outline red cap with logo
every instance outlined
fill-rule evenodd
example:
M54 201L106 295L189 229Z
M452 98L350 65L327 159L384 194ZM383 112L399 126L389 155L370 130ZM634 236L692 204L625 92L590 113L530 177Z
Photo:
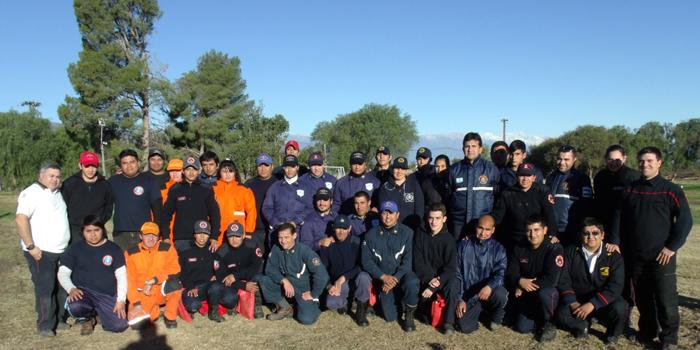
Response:
M99 164L99 158L97 154L93 152L89 151L85 151L80 154L79 161L80 165L84 166L93 166L97 167Z

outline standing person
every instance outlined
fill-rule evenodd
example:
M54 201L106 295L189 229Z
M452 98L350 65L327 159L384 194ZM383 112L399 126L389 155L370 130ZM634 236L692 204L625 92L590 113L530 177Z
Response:
M490 148L490 158L493 163L500 171L506 168L509 160L508 145L505 141L498 140L493 143Z
M558 224L557 229L558 233L557 236L563 245L569 245L575 243L578 235L577 233L582 221L585 217L592 216L592 206L593 192L591 186L590 178L585 174L575 169L574 166L576 162L576 148L565 144L558 149L556 162L557 168L546 178L546 183L554 200L554 209Z
M267 252L267 247L273 245L266 241L269 234L269 230L270 224L263 214L262 207L266 195L269 189L277 179L272 176L272 169L273 161L269 154L264 152L256 157L256 168L257 176L250 179L244 184L253 191L255 199L256 207L256 222L253 237L256 241L258 246Z
M169 179L165 184L164 188L160 190L163 203L164 204L167 199L167 195L171 187L176 184L182 182L183 176L182 172L183 168L183 161L180 159L171 159L168 163L166 170L168 171Z
M258 281L264 298L267 302L277 305L276 312L267 316L267 320L276 321L294 315L294 309L289 303L288 299L294 300L297 309L296 318L302 325L310 325L316 322L321 312L319 306L319 298L323 292L329 280L329 276L318 255L310 248L296 242L297 236L295 226L289 223L282 223L278 229L278 244L273 247L266 263L264 275L259 276Z
M254 318L261 318L264 316L262 312L259 287L254 278L262 272L263 262L263 251L261 247L256 245L255 241L245 239L244 226L240 223L235 221L229 224L225 232L228 244L227 249L221 249L218 253L219 255L220 267L216 272L216 277L222 284L221 304L230 310L235 310L238 303L238 294L239 290L245 290L255 294L255 301ZM234 312L229 311L230 315Z
M457 270L456 257L456 247L454 237L449 233L445 224L447 220L445 206L439 203L429 205L427 212L426 224L420 226L414 238L414 247L413 262L414 270L421 284L421 298L419 302L422 306L420 312L424 312L429 316L432 297L436 292L440 291L446 300L446 304L443 331L446 336L454 333L455 310L459 285L456 275Z
M354 195L359 191L364 191L368 193L372 199L374 191L380 189L380 180L370 173L366 173L366 156L363 152L355 151L350 155L350 162L351 172L337 181L334 193L334 206L333 210L337 213L347 215L353 213L353 207Z
M332 237L333 227L333 223L337 215L332 210L333 199L332 198L332 193L329 189L322 187L317 190L313 197L315 205L315 210L306 216L299 232L299 243L304 244L311 248L317 253L322 247L330 245L333 241Z
M295 140L290 140L285 144L284 151L284 157L290 156L295 156L298 160L300 155L300 150L299 143ZM283 172L284 165L278 167L273 170L273 175L278 179L284 179L284 170ZM299 164L298 176L301 176L308 173L309 169L303 164Z
M199 175L199 182L204 186L210 188L216 184L219 164L219 157L215 152L211 151L206 151L199 157L199 161L201 165L202 171Z
M629 168L625 165L627 158L624 148L619 145L612 145L606 149L605 157L606 167L600 170L594 177L594 200L597 218L602 221L608 232L611 229L612 215L617 207L619 207L621 196L625 188L629 187L633 182L641 177L641 173L638 170Z
M469 132L464 137L463 142L464 160L451 165L449 181L451 195L451 205L447 207L451 209L452 225L451 233L458 239L462 237L468 232L474 232L473 228L466 227L475 225L478 218L491 212L494 204L494 193L498 190L499 170L493 163L480 157L483 149L481 136L477 133Z
M111 187L102 175L98 173L99 159L98 155L93 152L85 151L80 154L79 166L80 171L65 180L61 188L61 193L67 206L67 211L71 234L71 244L76 243L84 238L81 231L81 226L83 219L89 215L94 215L98 217L102 223L106 222L111 218L114 205Z
M308 157L309 172L300 176L299 180L306 193L315 194L319 188L326 188L332 192L337 180L334 176L329 174L325 171L324 158L320 152L314 152ZM307 214L313 212L315 203L312 196L307 196L306 205Z
M422 190L415 178L407 176L408 163L406 157L397 157L392 164L392 178L388 181L382 184L377 197L380 202L391 201L397 203L402 218L401 223L409 227L413 230L417 230L423 223L423 217L425 210L425 203Z
M170 178L169 174L166 170L166 162L167 158L164 152L158 149L151 149L148 154L148 170L143 172L146 175L156 182L159 189L163 189Z
M358 300L357 312L358 324L363 325L368 324L366 316L371 285L375 285L379 289L378 297L384 319L388 322L397 321L398 315L395 300L395 291L398 290L402 298L401 303L404 311L403 328L405 332L415 331L414 315L417 307L419 287L419 280L412 270L413 238L413 230L398 222L400 214L396 202L388 201L381 204L381 226L373 228L366 233L361 250L361 258L363 271L357 277L356 289L364 291L356 296Z
M508 259L508 265L506 273L506 281L515 298L514 306L516 313L516 331L523 333L530 333L539 327L539 342L552 341L556 336L556 331L553 323L554 313L558 300L559 294L556 288L564 265L563 249L559 243L552 243L546 238L548 230L546 219L540 216L532 216L526 222L528 241L514 248Z
M435 158L434 166L435 170L435 175L431 180L433 188L436 190L440 197L440 202L447 207L449 206L450 202L449 170L450 168L450 160L447 155L441 154ZM452 227L451 226L448 219L448 227Z
M236 165L231 158L226 158L220 163L219 170L219 179L213 189L216 200L219 206L221 219L221 232L218 239L219 247L224 241L224 231L227 225L235 221L244 223L244 231L249 238L254 239L255 226L258 214L254 195L251 189L241 184L240 174ZM256 241L261 241L259 236Z
M123 251L115 244L107 239L107 232L103 224L97 216L89 215L84 218L81 228L84 239L72 245L61 257L57 277L59 282L68 295L66 310L81 323L81 335L88 335L93 333L96 322L96 315L100 317L102 327L105 331L114 332L122 332L128 328L126 317L126 307L127 277Z
M35 309L37 313L37 334L41 336L54 336L56 328L68 328L62 319L64 309L62 306L66 298L64 291L57 287L57 272L59 259L66 248L70 238L70 233L66 205L59 190L61 179L61 169L56 163L49 163L40 168L37 181L22 191L19 195L15 221L22 249L30 271L35 295Z
M299 182L299 178L298 174L299 168L298 160L295 156L291 155L285 157L283 164L284 179L276 181L269 189L264 201L262 208L263 215L266 217L270 225L271 236L269 237L268 242L274 243L276 240L274 229L279 225L283 223L291 223L296 227L300 228L304 221L305 212L305 196L313 196L313 194L306 193Z
M520 165L526 163L527 155L527 148L525 142L519 139L511 142L508 148L509 156L509 163L500 171L500 181L499 186L501 193L512 186L516 185L517 181L517 170ZM539 169L535 166L534 171L535 177L535 183L540 184L544 184L544 179L543 175Z
M375 155L376 164L374 168L370 173L380 181L380 184L382 184L390 179L392 175L390 169L392 158L391 152L389 148L384 146L381 146L377 148Z
M692 227L692 218L686 195L679 186L663 178L659 173L663 162L661 151L655 147L645 147L637 153L638 164L642 177L634 182L623 192L619 208L614 213L611 238L612 249L619 249L624 255L628 281L631 281L632 299L640 312L638 341L649 345L658 334L664 348L676 348L680 321L679 315L676 270L676 253L684 244Z
M192 228L197 220L204 220L211 223L211 231L209 248L213 253L219 246L218 240L221 219L220 210L212 189L201 184L199 180L201 167L199 160L193 157L187 157L184 162L184 181L171 188L164 206L163 215L160 224L160 231L163 235L163 239L168 243L172 242L177 251L181 252L189 248L192 244ZM174 214L175 217L172 232L169 227Z
M457 322L462 333L470 333L478 329L482 310L488 313L487 329L493 331L501 325L504 317L508 294L504 285L505 272L507 267L507 255L504 247L497 241L491 237L496 230L494 218L488 214L481 217L477 223L475 235L466 240L459 241L457 248L457 262L459 287L457 297Z
M351 234L352 227L348 218L344 215L338 215L333 222L333 244L321 248L320 253L320 257L323 264L327 270L330 278L326 290L325 306L329 309L335 310L342 315L348 312L348 300L350 296L351 289L354 289L355 283L355 279L361 270L360 263L360 238ZM355 293L370 292L357 290Z
M163 202L160 193L160 188L146 175L139 172L139 161L137 153L133 150L127 149L119 153L119 162L121 173L113 175L108 181L111 186L115 205L113 222L114 226L113 238L115 243L125 250L139 243L140 228L144 223L153 219L156 223L161 220Z
M425 147L420 147L416 153L416 162L417 168L415 172L410 175L410 176L415 178L421 187L423 194L425 207L433 203L437 203L441 202L441 196L438 188L436 188L434 179L437 175L436 174L435 167L431 164L432 156L431 150Z
M604 340L606 344L614 345L624 329L626 319L625 314L626 304L621 294L624 286L624 266L623 259L619 252L607 252L604 246L605 232L602 223L593 218L586 218L583 222L580 238L581 245L573 245L566 248L564 258L566 262L559 283L560 298L561 302L557 312L558 321L572 331L577 339L587 337L591 318L595 317L604 322L607 328Z
M370 209L372 204L370 196L366 191L358 191L354 196L354 208L355 210L353 214L349 216L352 228L352 234L360 237L364 237L365 232L374 227L378 227L380 223L380 215Z

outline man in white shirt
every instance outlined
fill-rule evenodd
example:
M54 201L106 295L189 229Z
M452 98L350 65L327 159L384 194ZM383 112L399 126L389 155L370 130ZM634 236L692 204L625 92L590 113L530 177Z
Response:
M57 272L59 258L66 248L70 238L70 234L66 206L59 189L61 181L61 169L56 163L43 165L40 169L38 180L20 193L16 214L16 223L22 249L27 260L35 292L35 308L38 316L37 323L37 334L43 336L54 336L56 328L68 327L59 316L64 314L63 304L66 298L66 294L61 288L57 288Z

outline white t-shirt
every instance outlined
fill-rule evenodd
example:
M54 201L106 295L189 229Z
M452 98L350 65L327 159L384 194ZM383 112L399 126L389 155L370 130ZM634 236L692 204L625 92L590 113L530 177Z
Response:
M66 248L70 238L70 233L66 205L59 190L52 191L38 183L34 183L21 192L18 199L18 204L16 214L22 214L30 218L29 219L33 243L43 251L54 253L62 253ZM21 245L23 250L27 250L25 244L20 240Z

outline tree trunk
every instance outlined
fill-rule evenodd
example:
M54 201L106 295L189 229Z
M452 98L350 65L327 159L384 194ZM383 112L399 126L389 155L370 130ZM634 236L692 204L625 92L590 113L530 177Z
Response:
M149 94L149 90L148 86L142 95L142 105L143 127L143 146L147 155L150 149L150 120L149 109L150 105ZM144 55L144 75L149 83L148 85L150 86L150 81L148 59L148 55Z

